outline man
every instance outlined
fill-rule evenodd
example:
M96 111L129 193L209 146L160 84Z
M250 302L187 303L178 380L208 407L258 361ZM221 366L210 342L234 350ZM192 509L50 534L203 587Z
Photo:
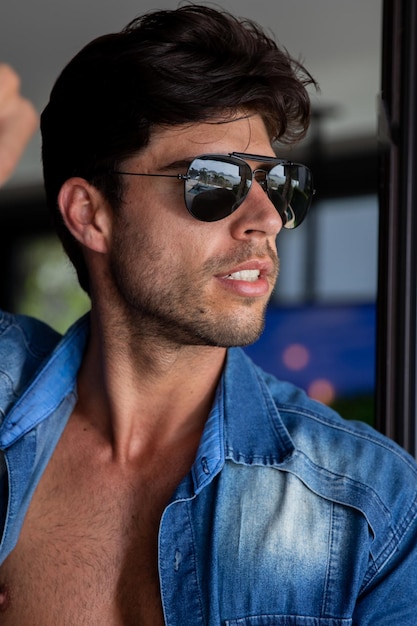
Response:
M237 346L253 342L262 331L265 309L278 273L275 239L282 227L295 227L306 214L313 191L309 169L277 159L271 144L302 137L309 119L308 73L254 25L206 7L188 5L174 11L152 13L134 21L124 32L100 38L83 49L60 75L42 117L45 187L58 232L92 303L90 316L76 323L62 339L38 321L3 314L1 321L1 429L2 470L0 598L1 624L7 626L98 625L325 626L415 624L417 616L417 478L415 462L398 447L366 426L347 423L291 385L279 382L257 369Z

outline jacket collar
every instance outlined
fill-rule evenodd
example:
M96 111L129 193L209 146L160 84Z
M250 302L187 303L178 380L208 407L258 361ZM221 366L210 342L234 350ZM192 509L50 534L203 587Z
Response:
M193 469L194 489L197 494L219 472L226 460L247 465L282 465L292 454L295 448L291 438L280 416L260 369L256 366L252 362L240 348L233 348L228 350L225 369L219 385L213 407L206 425Z
M208 418L192 473L196 490L201 490L222 467L226 458L242 464L280 465L293 451L294 445L284 425L261 372L240 348L233 348L228 350L225 368L216 395L211 412ZM0 429L0 447L5 449L55 411L65 397L76 390L76 378L82 359L89 331L89 316L87 315L76 322L63 337L28 387L5 418Z
M87 339L89 326L87 314L75 323L67 332L53 351L48 359L35 376L30 384L19 398L5 417L0 428L0 448L5 449L11 445L24 434L32 429L55 411L61 403L63 399L76 390L76 378L82 359Z

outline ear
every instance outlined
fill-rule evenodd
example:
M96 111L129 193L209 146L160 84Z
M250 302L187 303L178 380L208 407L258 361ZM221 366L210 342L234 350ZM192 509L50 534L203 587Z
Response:
M65 181L60 190L58 197L58 205L63 219L68 229L76 239L88 249L101 253L107 253L111 229L111 210L108 204L98 189L88 183L85 179L74 177Z

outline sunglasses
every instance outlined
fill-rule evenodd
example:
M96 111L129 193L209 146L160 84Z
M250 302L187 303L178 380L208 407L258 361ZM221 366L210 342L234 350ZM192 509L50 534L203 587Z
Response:
M308 167L279 158L233 152L227 155L210 154L198 156L191 161L185 174L147 174L118 171L114 172L122 175L167 177L184 181L184 198L187 209L192 216L203 222L211 222L224 219L238 209L247 196L254 180L260 184L279 214L285 228L292 229L302 223L309 209L314 192L312 174ZM261 162L261 166L253 170L245 160Z

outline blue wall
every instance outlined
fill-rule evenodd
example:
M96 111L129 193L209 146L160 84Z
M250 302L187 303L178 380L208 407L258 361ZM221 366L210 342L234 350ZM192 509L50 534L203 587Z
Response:
M375 321L376 313L374 304L361 304L357 305L321 305L282 307L270 306L267 312L265 331L257 343L244 349L256 363L279 378L293 382L321 400L320 393L314 394L314 389L324 389L324 400L326 400L326 387L337 397L341 397L373 393L375 384Z

